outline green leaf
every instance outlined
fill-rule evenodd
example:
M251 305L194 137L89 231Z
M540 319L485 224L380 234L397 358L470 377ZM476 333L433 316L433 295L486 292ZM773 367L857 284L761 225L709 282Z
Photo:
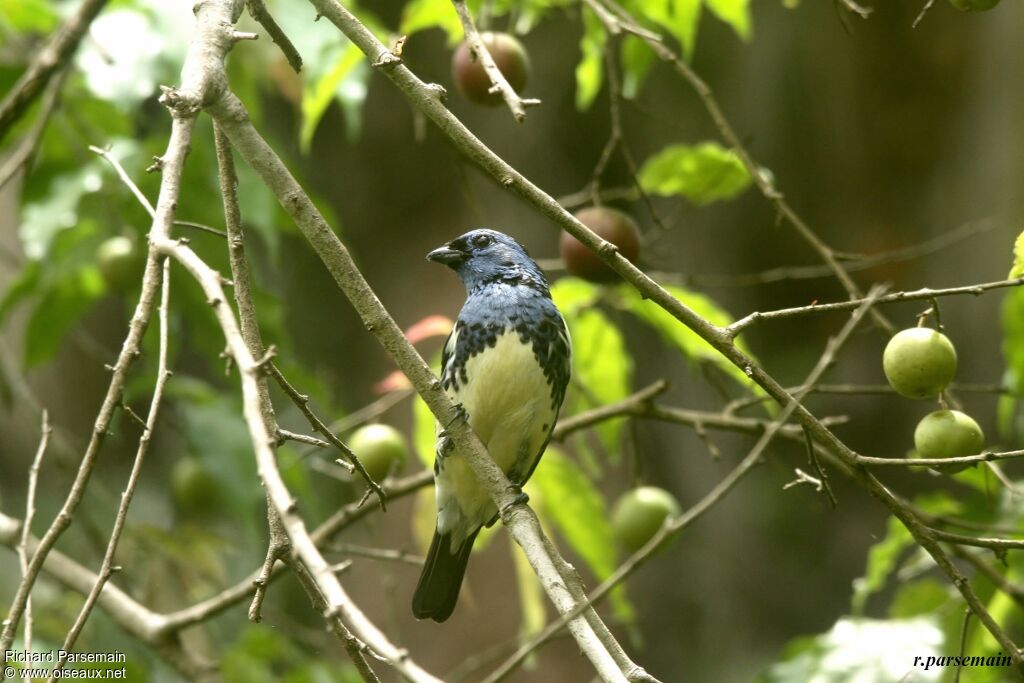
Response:
M621 400L630 392L632 373L632 360L627 351L621 334L605 315L593 307L602 293L601 288L577 278L567 277L557 281L551 288L552 297L567 322L573 345L573 382L584 386L584 392L572 391L562 414L571 414L591 407ZM602 422L596 430L613 462L618 460L622 419Z
M0 22L19 33L35 33L42 34L49 33L57 25L57 15L51 2L44 0L0 0Z
M742 163L735 153L722 147L714 142L705 142L694 146L674 145L665 148L645 162L639 173L640 185L649 193L668 196L681 194L699 207L716 201L730 199L742 193L751 183L751 179Z
M864 576L853 581L854 590L851 609L856 616L862 614L868 597L884 588L887 579L897 569L902 552L913 544L913 539L906 527L896 517L890 516L888 520L887 533L883 539L871 547Z
M900 587L894 597L889 609L889 617L893 619L901 619L919 616L927 616L933 614L953 597L953 592L949 584L930 578L924 578L908 583Z
M449 45L453 45L462 40L463 30L459 19L450 0L413 0L406 5L403 11L398 33L406 35L411 35L419 31L434 28L440 28L447 33Z
M739 37L745 41L750 39L752 31L751 17L749 6L749 0L704 0L709 10L721 20L731 26Z
M617 290L625 308L659 332L665 341L679 349L686 358L695 361L710 362L732 377L742 386L759 394L764 393L743 371L730 362L697 334L681 323L668 312L652 301L642 298L634 288L624 285ZM726 326L733 322L732 317L709 297L677 286L665 286L666 290L683 304L715 325ZM750 354L744 344L738 342L741 349Z
M585 12L583 16L584 32L580 42L581 58L575 70L576 84L576 93L575 100L576 108L581 111L588 109L600 91L603 75L603 51L606 40L606 36L598 18L590 12Z
M25 364L30 367L36 366L52 358L58 351L65 337L91 306L96 299L103 294L105 288L97 268L87 266L68 278L60 282L46 293L36 307L28 323L25 340Z
M566 318L573 342L573 374L576 382L585 387L585 392L572 392L569 409L574 413L585 409L618 401L629 395L633 366L620 332L599 310L591 308L582 310ZM616 419L603 421L595 428L612 461L618 463L620 454L620 438L623 420Z
M419 459L427 469L433 467L436 453L435 448L437 435L436 430L436 420L430 409L418 394L413 399L413 445Z
M668 20L660 22L675 36L682 46L684 56L688 61L691 57L695 48L702 3L701 0L670 0L670 9L671 15Z
M1018 288L1006 294L1002 304L1002 350L1006 366L1004 380L1011 393L999 398L999 425L1003 436L1016 442L1024 435L1024 410L1022 410L1022 398L1024 398L1024 289Z
M553 301L564 316L575 316L581 308L593 306L601 295L601 288L593 284L578 278L570 277L565 277L558 280L550 289Z
M347 43L345 47L335 59L332 67L320 76L312 83L307 83L304 89L302 103L303 120L300 135L300 146L303 153L308 153L316 129L323 115L332 101L343 92L349 92L355 89L365 98L365 83L348 84L349 78L363 60L363 52L352 43Z
M1013 278L1024 277L1024 231L1016 239L1013 252L1014 258L1012 267L1007 278Z
M527 487L538 492L538 510L543 521L555 528L587 565L600 582L609 577L616 567L616 546L609 522L604 500L591 481L574 462L556 448L549 447ZM617 617L627 623L635 621L635 612L620 585L610 595Z
M622 94L625 98L632 99L636 98L655 60L654 54L642 40L635 35L629 34L622 38L620 45L620 61L622 69Z
M39 261L31 260L26 262L0 300L0 326L2 326L8 315L16 306L35 292L39 286L41 269Z

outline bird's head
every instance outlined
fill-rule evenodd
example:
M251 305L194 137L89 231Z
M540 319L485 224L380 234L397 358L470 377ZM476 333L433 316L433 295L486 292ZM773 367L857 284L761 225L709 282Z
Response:
M469 291L488 284L499 282L527 285L548 292L547 282L538 266L530 257L523 246L507 235L491 229L477 229L466 233L428 254L426 259L446 265L456 272Z

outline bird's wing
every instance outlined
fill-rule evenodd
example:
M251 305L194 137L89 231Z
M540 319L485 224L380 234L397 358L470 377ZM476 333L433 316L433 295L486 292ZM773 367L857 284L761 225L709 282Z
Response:
M564 319L560 314L556 313L560 327L548 353L549 362L564 362L563 371L554 373L555 378L552 390L557 402L556 411L561 407L571 373L572 365L572 344L571 337ZM521 480L513 480L514 485L523 486L529 480L539 463L549 443L557 422L556 418L552 423L544 442L539 451L533 460L530 467ZM496 520L491 520L490 525Z

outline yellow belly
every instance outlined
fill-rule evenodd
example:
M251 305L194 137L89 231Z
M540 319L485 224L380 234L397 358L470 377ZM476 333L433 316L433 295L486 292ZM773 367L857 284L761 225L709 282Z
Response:
M551 388L529 345L524 345L513 330L498 337L496 345L469 359L466 364L467 381L449 390L450 397L467 411L470 425L487 447L492 458L507 474L514 468L525 475L543 445L556 417L551 398ZM438 532L453 534L452 543L458 543L495 514L495 507L460 454L453 451L445 457L437 478Z

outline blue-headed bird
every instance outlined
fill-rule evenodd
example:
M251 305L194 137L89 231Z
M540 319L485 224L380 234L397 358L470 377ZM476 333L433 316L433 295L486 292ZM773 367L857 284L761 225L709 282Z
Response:
M533 473L548 443L564 397L571 370L571 342L566 323L552 300L547 279L523 247L511 237L490 229L474 229L428 254L428 259L451 267L466 287L467 297L442 351L442 385L514 486L522 487ZM451 615L456 603L473 543L481 528L497 521L498 510L439 424L434 470L437 517L435 532L412 603L414 616L443 622Z

